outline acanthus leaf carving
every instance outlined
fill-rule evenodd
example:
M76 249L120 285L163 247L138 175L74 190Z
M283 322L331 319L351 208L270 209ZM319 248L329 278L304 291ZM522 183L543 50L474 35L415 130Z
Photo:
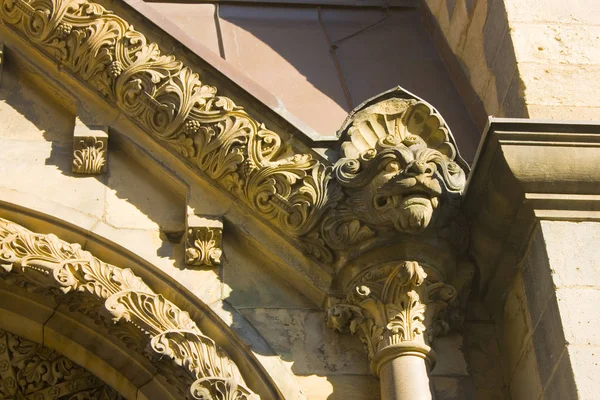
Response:
M245 385L237 366L210 338L204 335L187 313L160 295L156 293L129 269L123 269L103 262L82 249L79 245L66 243L52 234L47 235L34 233L10 221L0 218L0 265L4 271L3 278L21 276L19 282L32 289L57 296L61 300L66 299L72 309L83 312L95 319L102 320L109 316L116 322L125 323L139 331L149 344L157 358L168 356L194 380L211 379L218 381L237 382L233 391L247 393L253 399L259 399ZM127 340L137 340L141 336L122 329L117 329L117 333ZM216 396L215 400L229 399L229 392ZM76 305L68 301L70 297L85 301ZM194 398L195 386L190 388L190 395Z
M200 226L198 227L188 227L186 237L186 243L185 260L186 264L198 266L216 267L221 264L221 260L222 252L221 248L222 244L222 227Z
M0 0L0 16L7 25L27 38L46 54L57 59L62 67L86 82L150 135L179 152L182 156L291 238L298 240L312 257L331 264L341 253L362 251L380 241L395 240L397 231L411 235L423 233L432 223L447 198L460 194L464 186L467 167L458 154L454 141L444 121L430 105L399 88L369 101L352 113L341 132L345 136L340 159L333 165L312 153L300 149L255 119L229 98L218 95L215 87L202 82L198 74L171 55L164 55L157 44L151 42L122 18L89 0L56 0L45 2L26 0Z
M350 285L345 299L332 299L327 314L328 326L339 331L357 334L365 346L373 373L377 374L382 354L390 350L401 352L408 350L422 353L425 358L430 356L430 344L434 337L446 333L437 327L444 322L446 308L454 303L457 297L457 291L453 286L440 282L429 282L422 266L415 261L405 261L375 266L367 269L357 276Z
M88 138L78 138L78 143L77 147L74 151L73 167L72 169L74 173L83 174L98 174L106 170L106 143L103 141L95 137L90 137Z
M48 399L52 398L71 399L95 399L118 400L124 399L118 393L90 373L67 358L44 346L24 339L6 331L0 329L0 399Z

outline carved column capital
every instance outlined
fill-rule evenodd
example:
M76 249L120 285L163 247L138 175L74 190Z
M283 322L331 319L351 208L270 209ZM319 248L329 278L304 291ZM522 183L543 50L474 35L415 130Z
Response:
M345 299L331 299L327 315L329 327L341 332L357 333L367 350L372 372L378 375L381 365L391 359L404 355L418 356L425 359L432 365L436 361L430 345L434 337L446 333L449 328L448 318L449 312L457 297L457 290L452 286L443 282L433 282L427 279L427 274L419 263L412 261L395 262L369 268L356 277L348 287Z

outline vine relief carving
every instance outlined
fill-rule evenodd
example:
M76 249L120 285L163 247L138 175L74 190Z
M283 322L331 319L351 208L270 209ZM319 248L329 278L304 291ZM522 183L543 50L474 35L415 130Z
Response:
M6 331L0 329L0 399L5 400L23 399L42 400L58 399L71 400L123 400L122 396L89 372L63 356L44 346L24 339Z
M229 98L218 95L215 87L203 83L198 75L171 55L162 54L157 44L151 42L125 20L98 4L87 0L0 0L0 15L5 23L90 86L152 136L175 149L187 160L288 236L299 241L307 253L320 261L331 263L341 257L340 253L360 251L378 241L395 240L397 231L407 234L419 234L431 226L440 209L454 194L462 192L467 167L458 155L455 144L444 121L430 105L400 89L370 101L353 112L341 132L348 137L341 150L342 156L334 165L298 149L251 116Z
M106 318L119 327L111 331L124 340L142 341L133 346L139 348L149 347L157 362L164 358L172 360L174 366L192 382L188 392L188 397L205 400L258 400L258 396L248 389L236 365L208 336L204 335L187 313L146 285L144 281L129 269L123 269L103 262L76 244L69 244L50 234L46 235L34 233L8 220L0 219L0 271L5 279L35 292L56 296L58 300L69 302L75 309L97 319Z
M336 331L357 334L364 345L368 355L373 373L377 374L382 361L386 354L400 353L408 351L421 354L424 359L430 357L430 344L435 337L446 333L449 328L446 311L457 301L457 290L453 286L440 282L431 282L427 280L427 275L420 264L411 260L369 268L358 276L350 286L345 299L332 299L327 314L328 326Z

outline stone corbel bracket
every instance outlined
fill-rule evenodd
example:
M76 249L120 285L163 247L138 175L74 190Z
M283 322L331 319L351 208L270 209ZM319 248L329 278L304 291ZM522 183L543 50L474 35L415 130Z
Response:
M212 268L216 268L221 264L223 224L222 219L214 216L202 216L193 214L187 216L185 240L185 264L192 266L199 266Z
M202 332L188 314L161 295L156 293L140 278L129 269L123 269L106 263L93 256L78 245L65 242L51 234L45 235L32 232L13 222L0 218L0 277L34 292L51 295L66 301L71 300L72 308L90 316L104 316L107 320L138 333L133 336L129 332L124 338L140 337L145 339L138 347L143 349L148 345L156 362L166 359L172 360L173 376L186 376L186 381L191 382L187 396L199 400L258 400L259 396L247 388L237 366L213 340Z
M72 170L74 174L89 175L98 175L106 172L108 159L108 126L89 125L84 123L77 117L75 125L73 139L73 159Z

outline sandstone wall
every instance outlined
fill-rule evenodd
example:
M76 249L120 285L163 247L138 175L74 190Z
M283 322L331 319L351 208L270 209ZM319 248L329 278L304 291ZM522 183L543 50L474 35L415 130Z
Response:
M600 239L600 223L591 222L541 221L535 233L526 256L507 296L502 319L499 323L501 334L501 351L503 355L504 377L512 399L596 399L595 382L600 375L599 350L599 316L596 305L600 299L599 267L600 253L596 245Z
M480 125L486 115L564 120L600 120L600 3L594 0L575 0L567 2L556 0L424 0L428 9L441 33L438 48L446 46L449 50L446 60L451 64L457 62L460 66L454 76L469 108ZM464 74L470 87L461 87L463 79L456 74ZM479 109L478 101L483 104L484 112Z

